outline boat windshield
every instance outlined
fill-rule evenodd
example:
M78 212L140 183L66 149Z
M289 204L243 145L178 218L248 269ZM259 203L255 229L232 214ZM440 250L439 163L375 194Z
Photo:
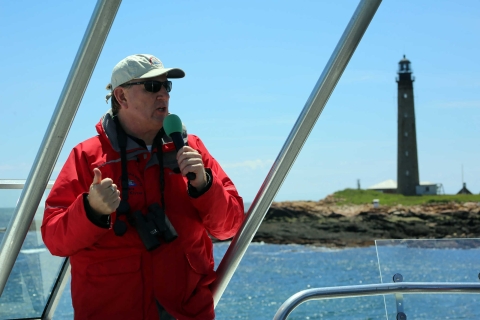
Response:
M478 282L479 278L480 254L480 239L428 239L424 240L375 240L381 283L408 282ZM478 307L480 300L479 295L469 294L414 294L402 295L396 294L384 296L385 302L385 310L388 319L396 319L398 311L402 311L407 317L412 317L416 319L459 319L465 316L470 319L480 319L480 311Z
M60 270L65 259L60 257L52 256L43 243L40 230L43 216L44 207L39 207L36 212L34 219L30 227L6 284L4 291L0 298L0 319L41 318L54 285L57 280ZM6 229L15 209L4 205L0 204L0 242L2 241ZM19 198L21 190L0 190L3 192L18 193L18 195L12 193L12 197ZM46 195L50 190L45 191Z

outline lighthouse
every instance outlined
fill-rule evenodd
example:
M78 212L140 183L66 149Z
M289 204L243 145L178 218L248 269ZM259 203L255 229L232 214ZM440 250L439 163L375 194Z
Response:
M397 193L405 195L416 195L416 188L419 184L419 175L417 149L415 115L414 104L413 83L414 79L412 76L411 63L404 55L402 60L399 63L398 76L396 80L398 87L398 143L397 166Z

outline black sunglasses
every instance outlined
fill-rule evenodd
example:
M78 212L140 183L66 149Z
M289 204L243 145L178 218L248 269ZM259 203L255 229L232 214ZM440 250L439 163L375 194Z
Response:
M170 81L164 81L164 82L153 80L149 80L145 81L129 83L126 83L125 86L134 85L138 85L143 84L146 91L154 93L158 92L161 90L162 86L167 90L165 91L170 92L172 88L172 82Z

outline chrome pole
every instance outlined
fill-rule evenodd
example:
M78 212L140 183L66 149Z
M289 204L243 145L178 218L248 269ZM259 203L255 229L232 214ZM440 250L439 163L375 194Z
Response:
M460 282L417 282L401 282L399 283L389 283L351 286L331 287L310 289L301 291L288 298L281 306L273 318L275 320L281 320L286 319L293 310L302 303L311 300L316 300L342 298L373 296L398 293L407 294L480 294L480 283Z
M322 73L284 145L256 196L239 231L232 241L217 270L217 279L212 285L215 306L217 305L222 295L266 214L274 198L324 107L373 17L382 0L361 0Z
M65 84L31 170L5 234L0 247L0 296L3 291L34 216L67 135L83 96L118 10L122 0L99 0L95 8Z

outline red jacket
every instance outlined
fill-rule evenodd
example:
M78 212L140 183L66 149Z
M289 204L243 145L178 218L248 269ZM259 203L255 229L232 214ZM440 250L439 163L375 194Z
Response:
M162 243L160 247L150 252L146 250L135 228L128 224L127 232L122 236L116 236L111 227L102 228L96 225L87 217L83 197L88 192L94 176L93 169L100 168L103 178L111 178L121 191L121 164L115 126L108 112L95 127L99 135L78 144L71 152L46 201L45 212L41 229L44 242L53 255L70 257L72 301L76 319L159 319L155 299L172 315L178 319L214 319L213 297L209 286L215 279L213 255L213 246L208 234L219 239L227 239L233 237L243 221L244 213L243 202L232 182L217 162L209 153L199 138L188 134L188 145L195 149L201 154L205 167L211 170L212 185L205 193L196 198L190 196L187 189L187 180L179 174L174 173L172 169L177 166L175 158L176 152L171 142L164 144L165 212L178 234L178 238L170 243ZM149 204L160 202L159 164L155 155L129 138L127 148L129 191L128 201L132 212L139 210L146 214ZM112 213L110 221L115 222L116 213ZM126 219L123 214L119 219Z

